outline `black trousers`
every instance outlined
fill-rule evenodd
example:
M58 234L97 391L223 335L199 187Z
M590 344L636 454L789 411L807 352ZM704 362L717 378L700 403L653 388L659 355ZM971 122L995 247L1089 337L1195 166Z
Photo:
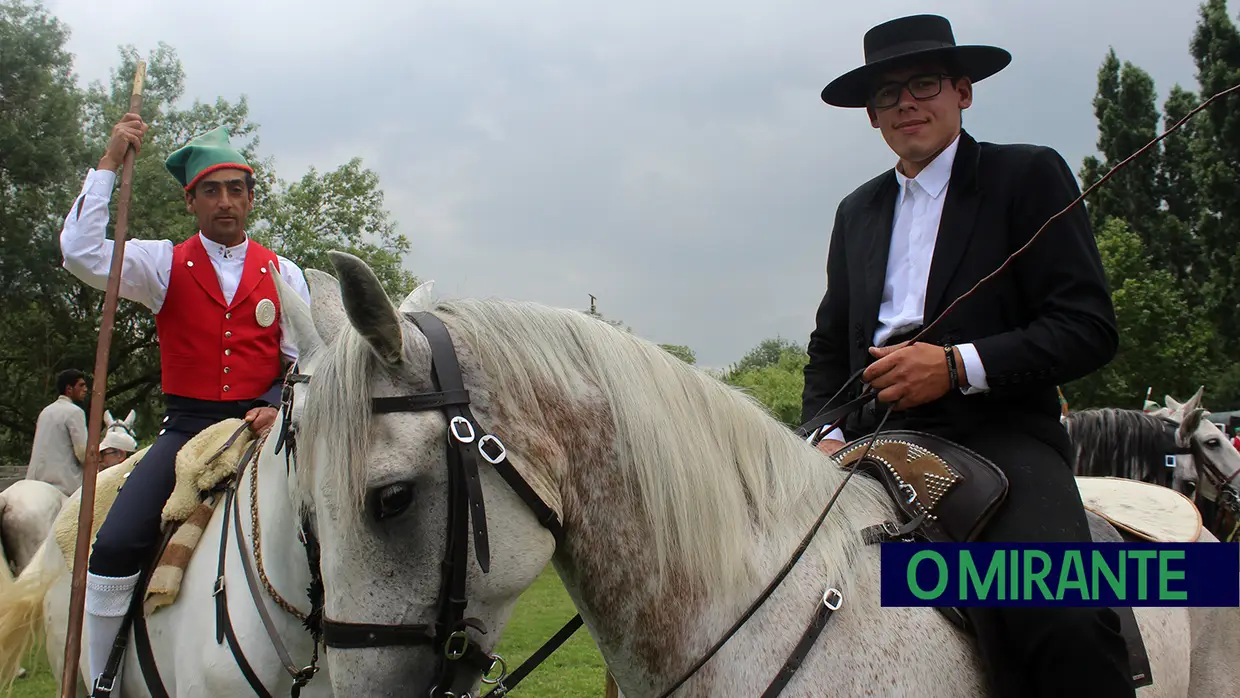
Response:
M207 427L229 418L243 418L249 409L258 405L254 401L212 402L167 396L167 405L162 428L154 443L125 480L106 518L98 531L88 564L88 571L96 575L110 577L126 577L140 573L162 538L162 511L175 486L175 462L178 451L191 439Z
M1040 607L1036 608L970 608L983 622L978 623L978 645L998 695L1015 696L1104 698L1135 695L1126 643L1121 635L1119 617L1109 608ZM1092 538L1071 467L1053 447L1031 436L1001 429L982 429L958 437L958 442L990 460L1005 473L1010 483L1007 498L980 537L982 542L1089 542Z

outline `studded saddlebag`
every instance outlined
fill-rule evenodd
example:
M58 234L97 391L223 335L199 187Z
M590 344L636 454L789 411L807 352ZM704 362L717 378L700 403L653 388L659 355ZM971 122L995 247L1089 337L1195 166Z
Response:
M849 444L832 457L843 469L860 459L859 470L875 477L884 484L900 513L902 521L885 523L881 528L885 538L908 538L914 534L934 542L971 542L978 537L1006 497L1008 482L1006 476L989 460L962 446L939 436L920 432L895 430L881 432L866 454L871 437L864 437Z

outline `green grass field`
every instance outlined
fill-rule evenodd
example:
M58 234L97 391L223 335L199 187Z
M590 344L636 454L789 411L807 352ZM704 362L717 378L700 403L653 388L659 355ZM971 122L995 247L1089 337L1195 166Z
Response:
M605 688L605 666L592 640L584 627L523 681L513 696L568 698L602 698ZM513 670L574 615L575 611L554 570L549 567L538 580L521 598L498 650L508 664L509 670ZM27 665L29 676L14 683L13 698L56 698L56 682L44 658L41 653L37 660Z

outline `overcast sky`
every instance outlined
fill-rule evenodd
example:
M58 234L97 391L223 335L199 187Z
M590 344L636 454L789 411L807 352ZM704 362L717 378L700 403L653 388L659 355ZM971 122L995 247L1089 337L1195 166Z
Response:
M958 43L994 43L1014 53L1010 68L978 85L965 124L978 140L1035 142L1058 148L1075 171L1096 146L1092 101L1098 68L1109 46L1153 75L1161 98L1174 82L1196 88L1188 46L1197 18L1197 0L986 0L857 2L793 0L633 0L600 4L571 0L438 0L403 3L372 0L184 4L159 0L47 0L47 6L73 30L69 44L81 80L105 79L117 62L116 46L129 42L145 53L166 40L184 61L188 98L249 97L252 118L261 125L260 154L274 156L277 174L291 180L311 166L329 170L357 155L380 174L389 209L414 246L406 265L443 295L499 296L585 309L594 293L601 311L654 341L690 345L704 366L723 367L769 336L806 342L825 283L825 259L834 210L847 192L894 164L894 157L860 111L828 107L818 96L827 81L862 62L862 35L870 26L901 15L932 11L951 18Z

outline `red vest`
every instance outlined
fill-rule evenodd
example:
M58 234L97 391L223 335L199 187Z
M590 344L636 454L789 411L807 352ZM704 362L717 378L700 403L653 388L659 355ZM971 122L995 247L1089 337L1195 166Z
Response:
M161 356L162 388L165 394L210 401L252 400L264 394L281 374L283 361L280 347L279 304L275 283L267 266L277 261L276 255L252 240L248 241L242 277L231 304L226 304L216 273L199 235L195 235L175 247L165 301L155 319ZM259 319L271 321L265 327Z

